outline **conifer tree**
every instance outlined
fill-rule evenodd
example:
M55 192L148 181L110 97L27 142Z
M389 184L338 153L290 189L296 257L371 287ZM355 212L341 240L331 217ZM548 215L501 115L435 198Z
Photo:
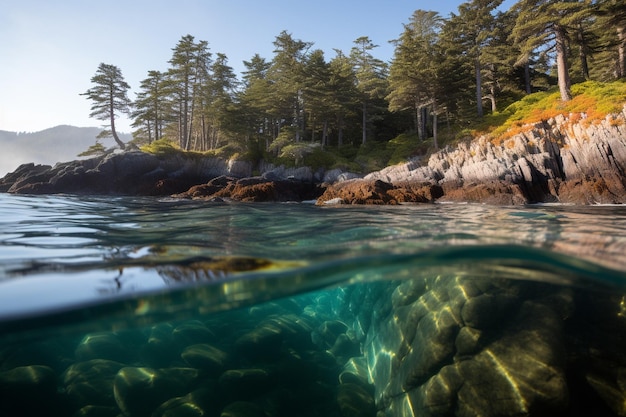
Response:
M148 77L140 82L140 90L137 94L132 115L134 119L133 126L139 129L134 133L134 136L144 136L148 143L158 140L162 137L164 124L166 120L165 109L165 101L164 74L159 71L152 70L148 72Z
M204 86L204 103L201 120L202 128L202 150L215 149L220 145L221 136L228 127L228 116L234 101L235 90L238 84L236 76L232 68L228 64L228 60L225 54L218 53L215 60L211 65L210 70L211 76Z
M166 87L171 97L170 104L178 123L178 137L180 147L186 150L190 150L192 143L193 123L197 116L196 111L200 106L201 87L208 77L208 69L211 62L211 54L206 41L196 42L192 35L184 35L173 50L173 54L169 62L171 66L167 73Z
M449 20L448 28L454 28L456 32L455 41L463 48L465 56L472 61L472 65L474 69L475 89L475 98L478 118L483 116L483 77L482 75L483 69L493 63L487 61L484 50L489 44L493 35L495 21L492 15L492 11L501 4L502 0L473 0L462 4L458 8L458 15L453 13Z
M595 3L594 11L597 18L597 32L604 47L602 52L610 56L610 61L606 67L612 72L612 76L617 79L626 78L626 5L623 0L600 0Z
M294 128L294 141L299 142L304 130L304 105L303 101L304 65L308 51L312 43L293 38L291 34L283 30L275 39L273 43L275 47L274 54L267 76L273 86L272 102L273 112L276 120L282 119L289 121L288 125Z
M518 10L518 14L515 26L513 29L512 36L516 44L520 47L521 53L518 63L525 63L536 49L541 48L554 51L557 68L557 77L562 101L571 100L571 81L568 62L568 37L574 30L575 25L592 11L584 2L573 0L564 1L560 0L521 0L516 6Z
M416 10L412 16L409 23L404 26L404 30L399 39L394 42L396 46L393 60L391 64L389 80L390 92L387 97L390 111L412 109L415 113L416 124L419 139L422 140L426 138L425 126L426 122L424 115L427 107L431 106L434 117L439 113L439 95L442 86L440 76L441 64L443 56L437 45L439 28L441 28L442 20L439 14L433 11Z
M131 102L126 94L130 87L125 81L121 71L117 66L101 63L98 67L96 74L90 79L94 86L81 95L87 96L93 103L89 117L104 121L109 121L108 126L111 130L104 130L97 138L112 136L121 149L125 149L125 145L120 139L116 132L115 123L116 118L121 114L127 114L130 112Z
M346 118L353 113L352 110L357 99L356 82L356 75L349 57L339 50L335 50L336 56L329 62L329 70L330 74L329 87L332 93L329 108L333 111L335 119L334 124L337 134L337 143L338 147L344 146L343 139L346 122Z
M366 36L357 38L354 42L355 46L351 49L350 57L352 61L355 71L357 87L361 97L362 115L362 144L367 143L368 105L375 100L383 98L386 94L387 90L387 64L379 59L375 58L372 54L372 50L378 47Z

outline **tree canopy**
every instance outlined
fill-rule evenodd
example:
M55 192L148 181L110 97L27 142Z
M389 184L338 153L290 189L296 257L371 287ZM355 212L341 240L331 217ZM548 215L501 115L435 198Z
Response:
M563 102L572 99L572 84L584 80L609 81L625 78L626 13L622 0L520 0L508 10L501 10L501 0L470 0L459 5L458 11L446 17L430 10L416 10L403 25L397 39L391 41L396 49L389 63L376 57L377 47L368 36L357 37L350 51L333 50L334 56L329 57L312 42L299 39L287 31L277 34L272 57L256 54L244 63L245 69L239 78L229 64L226 53L212 53L207 42L185 34L172 49L172 56L165 71L150 70L139 86L132 112L135 142L146 143L165 138L184 150L211 151L228 148L232 152L247 153L266 158L290 158L297 162L315 149L356 148L390 140L402 133L415 132L421 142L433 137L432 146L436 148L439 124L451 135L531 92L558 87ZM92 116L110 122L111 131L115 138L114 118L129 110L128 88L118 68L102 63L92 81L96 85L85 94L93 101Z

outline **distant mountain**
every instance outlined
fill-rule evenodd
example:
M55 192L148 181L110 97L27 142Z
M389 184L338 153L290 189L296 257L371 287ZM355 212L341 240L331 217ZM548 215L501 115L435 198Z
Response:
M103 129L95 127L77 127L65 125L61 125L37 132L29 133L19 133L0 130L0 177L15 170L20 164L32 162L39 164L53 165L58 162L64 162L76 159L78 154L88 149L88 147L96 143L96 137ZM106 147L112 147L116 144L111 137L100 141ZM131 134L120 134L120 139L126 142L132 139Z

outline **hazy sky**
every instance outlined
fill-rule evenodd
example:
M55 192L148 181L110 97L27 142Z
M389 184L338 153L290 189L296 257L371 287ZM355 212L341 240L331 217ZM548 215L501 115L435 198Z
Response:
M211 53L225 53L238 75L243 69L242 60L248 60L256 53L270 61L273 55L273 40L284 29L296 39L314 43L314 47L324 50L327 61L334 56L333 47L348 52L358 37L367 36L380 47L373 52L375 56L386 61L392 58L393 48L388 41L398 37L415 9L435 10L445 17L456 10L462 0L320 0L310 1L276 0L117 0L97 1L75 0L0 0L0 130L33 132L62 124L78 126L100 126L102 122L89 118L90 102L81 94L91 87L90 79L101 62L118 66L131 87L129 98L134 99L140 81L146 78L148 70L166 70L173 48L181 37L187 34L208 42ZM130 132L128 120L119 119L118 130Z

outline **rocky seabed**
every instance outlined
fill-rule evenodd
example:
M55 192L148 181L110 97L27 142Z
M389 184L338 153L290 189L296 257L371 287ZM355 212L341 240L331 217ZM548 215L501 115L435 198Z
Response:
M104 416L119 417L210 416L231 417L334 416L338 417L507 416L626 416L626 321L624 317L624 296L613 291L597 293L538 282L444 275L435 277L355 285L188 320L158 323L145 328L98 332L76 337L60 337L20 344L4 344L0 351L0 416Z

